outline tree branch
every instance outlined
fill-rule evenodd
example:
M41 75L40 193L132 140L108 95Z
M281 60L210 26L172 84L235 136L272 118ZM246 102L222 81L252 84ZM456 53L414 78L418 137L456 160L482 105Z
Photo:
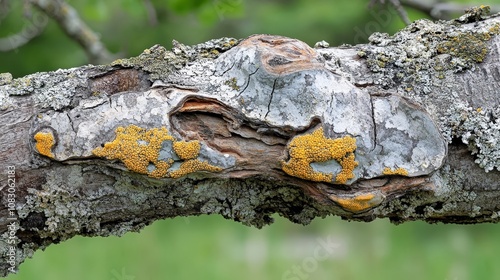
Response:
M21 31L13 35L8 36L0 39L0 50L5 52L9 51L14 50L28 43L33 39L37 37L44 31L48 21L47 17L41 13L35 13L26 8L25 17L28 23ZM9 1L0 1L0 21L7 15L10 9Z
M5 275L16 270L18 265L36 250L78 235L97 236L117 235L138 230L157 219L214 213L250 225L261 227L272 222L271 215L276 212L296 223L307 224L317 216L338 215L345 219L367 221L385 217L396 223L417 219L432 222L461 223L498 222L500 215L500 99L496 90L500 88L499 49L500 17L497 15L484 19L473 11L456 21L435 23L425 20L415 22L393 36L372 34L369 44L350 47L312 49L303 42L279 36L258 35L242 40L223 38L190 47L175 42L171 51L155 45L137 57L119 60L110 65L89 66L30 75L14 80L8 74L0 77L0 179L0 272Z
M433 0L432 1L410 0L401 0L401 3L405 6L425 13L433 19L437 20L441 19L443 20L447 20L451 19L454 15L461 14L472 6L469 4L462 4L446 2L437 1ZM496 13L500 12L500 7L496 5L491 5L491 12Z

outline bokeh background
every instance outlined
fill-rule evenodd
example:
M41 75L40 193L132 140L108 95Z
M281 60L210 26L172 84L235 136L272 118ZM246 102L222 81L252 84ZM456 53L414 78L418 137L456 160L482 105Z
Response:
M476 279L500 279L500 225L491 224L469 225L431 225L421 222L411 222L396 226L383 219L368 223L346 222L337 217L317 219L307 226L296 225L275 215L275 223L260 230L215 216L195 217L183 217L155 222L138 233L128 233L121 237L77 237L35 253L33 257L21 265L19 273L5 278L9 280L33 279L40 280L78 279L113 280L200 279L288 279L293 280L316 279L432 279L453 280ZM114 1L92 0L74 0L67 2L77 9L81 17L101 38L110 51L122 57L138 56L143 50L157 44L170 48L173 39L185 44L197 44L213 38L224 37L244 38L252 34L263 33L282 35L299 39L311 45L323 39L333 45L367 43L367 36L376 31L392 34L405 26L394 9L386 4L368 8L368 1L358 0L253 0L132 0ZM7 52L0 52L0 72L9 72L18 77L31 73L80 66L88 63L85 53L77 43L63 33L54 20L48 19L47 28L27 44ZM10 0L10 10L0 10L0 39L20 32L28 24L24 16L32 11L23 7L23 0ZM474 6L480 4L500 5L499 0L478 2L456 0L451 3ZM415 20L428 17L426 13L408 9L410 19Z

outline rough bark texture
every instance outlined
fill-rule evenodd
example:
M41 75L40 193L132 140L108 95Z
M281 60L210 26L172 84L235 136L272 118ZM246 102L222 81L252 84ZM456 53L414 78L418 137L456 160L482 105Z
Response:
M0 275L16 271L18 264L35 251L78 234L92 236L120 235L129 231L136 231L155 220L170 217L206 214L218 214L245 224L261 227L272 222L271 215L276 212L294 222L306 224L316 217L339 215L346 219L367 221L387 217L395 223L418 219L433 222L460 223L497 222L500 218L500 63L500 16L484 18L472 12L457 20L446 22L417 21L392 37L382 34L371 35L369 44L334 48L312 48L297 40L277 36L259 35L242 40L224 38L189 47L175 42L172 52L156 45L135 58L119 60L105 66L86 66L12 79L8 73L0 75L0 193Z

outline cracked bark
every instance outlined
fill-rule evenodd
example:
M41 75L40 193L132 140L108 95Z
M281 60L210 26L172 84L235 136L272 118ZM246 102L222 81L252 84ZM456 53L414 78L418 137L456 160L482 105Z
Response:
M434 23L427 21L416 22L392 37L374 33L370 44L337 48L313 49L299 41L279 36L257 35L241 41L224 38L189 47L175 42L172 52L156 45L137 57L116 61L109 65L89 66L32 75L12 80L7 73L0 78L0 164L1 168L0 183L0 273L5 276L36 250L78 235L104 236L138 230L155 220L170 217L206 214L218 214L246 225L261 227L272 222L270 215L277 213L296 223L306 224L316 217L338 215L346 219L368 221L378 218L387 218L396 223L417 219L432 222L461 223L497 222L500 216L499 89L499 16L469 23L466 16L461 21ZM451 45L466 46L458 50Z

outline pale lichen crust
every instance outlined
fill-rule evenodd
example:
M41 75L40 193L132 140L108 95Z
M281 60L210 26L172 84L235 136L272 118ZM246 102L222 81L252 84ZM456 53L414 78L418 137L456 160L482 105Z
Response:
M34 138L36 142L35 146L38 152L42 155L46 156L50 158L54 158L54 154L52 152L52 148L53 148L55 144L55 140L53 134L49 132L39 132L34 135Z
M498 102L490 97L496 95L495 87L488 83L474 83L474 81L487 81L491 76L490 68L496 64L496 47L500 33L500 23L496 20L485 20L490 7L482 5L470 9L458 19L446 22L434 22L419 19L391 37L386 34L375 33L370 36L370 44L360 45L358 55L363 58L371 72L368 78L362 77L379 87L399 93L418 103L428 110L438 123L440 132L449 145L453 139L461 139L477 157L476 162L487 172L495 169L500 170L500 148L498 144L499 131L498 120ZM462 71L466 75L456 75Z
M148 129L143 128L133 125L125 127L118 127L116 130L116 138L111 142L106 143L103 147L96 148L92 151L94 155L112 160L119 159L131 171L142 174L146 174L151 177L158 178L170 177L173 178L178 178L193 172L202 171L217 172L223 169L220 167L214 166L204 161L197 160L201 146L199 141L178 141L171 135L165 127ZM178 169L172 168L176 161L182 161Z
M322 127L309 134L297 136L291 140L288 146L290 157L289 162L282 162L282 169L288 174L292 176L308 180L320 182L321 181L331 183L345 184L349 180L355 177L353 171L358 164L355 160L354 152L356 148L356 139L352 137L348 136L335 139L329 139L324 136ZM335 181L332 173L324 173L316 171L309 165L314 162L325 162L329 160L336 160L341 166L341 171L335 175Z

